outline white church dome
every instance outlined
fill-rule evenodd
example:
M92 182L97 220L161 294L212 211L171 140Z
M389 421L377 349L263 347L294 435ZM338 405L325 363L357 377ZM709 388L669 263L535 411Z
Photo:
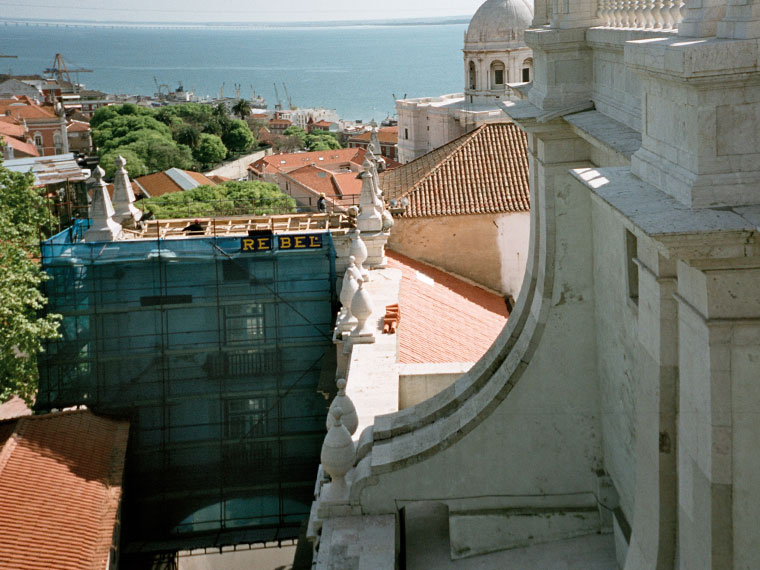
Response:
M530 25L533 19L533 0L487 0L477 11L471 20L465 36L465 44L500 43L523 39L523 33Z

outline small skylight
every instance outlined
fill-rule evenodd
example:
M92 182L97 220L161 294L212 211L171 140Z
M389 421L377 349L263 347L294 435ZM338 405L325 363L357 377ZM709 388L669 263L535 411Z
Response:
M281 162L280 160L281 164L285 164L286 162L286 160L281 160Z
M320 162L321 161L324 161L324 157L319 157Z

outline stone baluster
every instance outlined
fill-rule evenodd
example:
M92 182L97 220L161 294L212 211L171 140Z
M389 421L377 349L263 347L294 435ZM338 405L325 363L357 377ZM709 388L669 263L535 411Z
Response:
M350 433L342 422L343 410L337 406L329 412L333 418L333 425L329 428L321 449L320 460L324 471L329 475L331 482L323 487L320 496L321 501L325 503L333 503L346 502L348 498L348 487L345 476L353 467L355 460L355 446Z
M122 231L122 226L113 219L114 213L114 209L107 190L107 185L103 179L104 171L99 165L94 170L92 175L95 181L92 191L92 201L89 208L89 216L91 223L90 228L85 232L84 237L85 241L113 241L119 238Z
M760 38L760 1L756 0L727 0L726 9L726 16L718 25L717 37L736 39L755 39Z
M662 4L661 13L663 25L662 24L662 29L667 30L671 30L675 28L675 23L671 15L671 10L670 10L673 0L662 0Z
M612 0L612 26L616 28L622 27L623 5L623 0Z
M657 25L657 21L655 17L655 12L657 4L657 0L646 0L644 14L644 19L645 25L643 26L647 29L655 29Z
M613 4L612 0L602 0L603 7L602 12L602 16L605 26L609 27L613 27Z
M633 0L624 0L623 5L623 27L628 28L633 27L634 18L633 11Z
M114 186L113 195L114 220L124 226L133 227L139 221L142 216L142 212L134 206L135 198L133 189L129 179L129 175L125 167L127 163L126 159L119 155L114 160L116 167L113 186Z
M335 422L334 415L335 411L340 407L342 414L341 421L352 436L356 433L359 421L356 409L351 399L347 396L346 391L347 382L345 378L341 378L336 381L338 391L329 408L326 423L326 427L328 431L332 428Z
M351 333L351 338L352 342L367 343L371 343L375 342L375 333L373 323L369 320L373 312L373 305L371 297L369 293L364 286L364 280L359 280L359 287L354 296L351 303L351 313L357 318L358 323Z
M349 256L354 256L356 265L360 270L362 279L369 282L369 273L363 265L368 256L368 253L366 245L361 238L361 230L355 229L352 236L349 252Z

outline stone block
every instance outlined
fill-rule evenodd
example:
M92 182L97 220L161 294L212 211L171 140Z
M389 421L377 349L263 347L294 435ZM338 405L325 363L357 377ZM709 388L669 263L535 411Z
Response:
M552 509L548 508L537 511L526 509L509 509L473 513L469 514L465 512L452 513L449 518L451 557L456 560L502 550L510 549L597 533L599 529L599 515L597 509Z

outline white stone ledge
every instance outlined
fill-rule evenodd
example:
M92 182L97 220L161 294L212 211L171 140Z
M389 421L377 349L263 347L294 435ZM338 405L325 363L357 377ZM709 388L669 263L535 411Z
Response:
M588 111L569 115L563 117L572 127L576 134L598 148L609 150L622 156L630 161L631 157L641 146L642 138L639 132L597 111Z
M678 37L657 39L648 39L632 41L625 45L625 64L644 73L665 74L674 79L686 80L690 79L727 77L750 73L757 73L760 68L760 40L733 40L713 38L701 39Z
M753 236L759 229L760 212L758 208L690 208L635 176L625 167L596 169L586 168L571 170L571 174L592 192L592 197L606 204L618 212L635 228L665 246L663 254L670 258L671 253L678 251L678 256L687 259L715 257L724 258L734 258L760 255L760 244L754 244Z
M615 49L622 52L627 42L631 41L656 38L677 38L677 30L655 30L605 27L595 27L587 29L586 40L590 47L597 48Z

